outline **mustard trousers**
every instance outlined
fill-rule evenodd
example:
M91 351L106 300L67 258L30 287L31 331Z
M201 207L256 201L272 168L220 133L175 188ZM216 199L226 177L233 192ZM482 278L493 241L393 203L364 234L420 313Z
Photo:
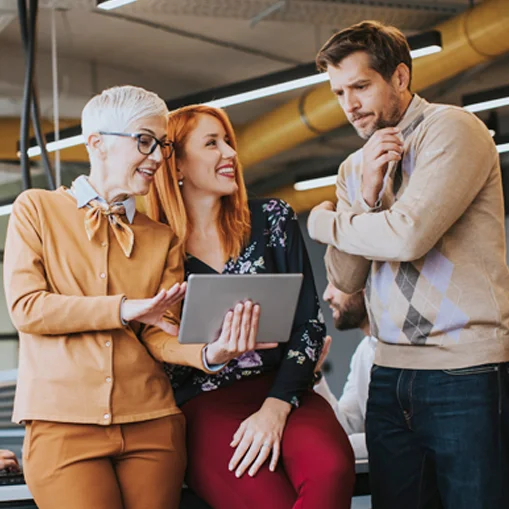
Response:
M39 509L178 509L186 464L185 437L185 419L182 414L178 414L143 422L105 426L36 421L27 422L23 451L23 468L27 484Z

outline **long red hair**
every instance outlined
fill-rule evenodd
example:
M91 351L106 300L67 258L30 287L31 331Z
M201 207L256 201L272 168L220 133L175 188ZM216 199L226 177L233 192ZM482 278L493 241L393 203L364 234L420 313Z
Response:
M148 216L154 220L166 223L172 228L184 253L191 226L178 183L177 168L177 158L184 154L186 141L189 135L197 125L199 115L207 114L214 117L222 123L233 149L237 151L237 144L235 134L229 118L223 110L203 105L191 105L172 111L168 116L168 140L173 141L175 148L174 152L163 168L156 173L154 183L145 199ZM242 167L237 157L235 161L235 176L238 189L235 193L221 198L221 206L217 225L221 243L225 255L234 258L238 257L242 249L248 242L251 230L250 214Z

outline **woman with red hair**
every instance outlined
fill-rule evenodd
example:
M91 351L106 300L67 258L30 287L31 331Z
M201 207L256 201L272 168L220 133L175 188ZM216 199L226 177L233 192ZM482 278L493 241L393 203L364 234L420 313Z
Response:
M237 156L235 134L225 111L201 105L183 107L169 115L168 138L176 148L165 172L158 172L147 200L148 216L170 225L178 238L186 261L186 273L230 274L285 273L304 273L304 279L290 341L274 349L250 351L232 360L219 372L209 375L188 366L167 366L177 401L187 419L188 465L187 482L196 493L215 509L290 509L345 509L350 507L355 477L353 455L347 438L328 403L312 391L314 369L322 348L325 332L311 268L295 214L288 204L276 199L248 200L241 165Z

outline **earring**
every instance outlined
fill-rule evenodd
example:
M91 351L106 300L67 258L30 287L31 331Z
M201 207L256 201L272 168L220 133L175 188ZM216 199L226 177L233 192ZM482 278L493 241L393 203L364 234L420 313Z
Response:
M182 187L184 183L183 180L184 179L179 179L178 182L179 187Z

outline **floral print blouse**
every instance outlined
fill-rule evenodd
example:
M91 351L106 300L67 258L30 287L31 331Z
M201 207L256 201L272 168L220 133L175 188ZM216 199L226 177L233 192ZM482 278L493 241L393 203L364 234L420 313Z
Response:
M278 199L250 200L251 222L251 236L248 244L237 259L229 259L223 268L223 274L294 273L302 273L304 277L295 318L289 342L272 349L248 352L229 362L225 368L216 374L207 374L200 370L186 366L166 365L166 370L171 379L177 403L181 405L200 393L212 391L241 379L277 370L274 383L267 396L277 398L298 406L300 396L312 385L314 369L322 348L326 331L315 286L311 267L296 215L288 204ZM217 272L201 260L190 256L186 262L186 277L193 273L212 274Z

